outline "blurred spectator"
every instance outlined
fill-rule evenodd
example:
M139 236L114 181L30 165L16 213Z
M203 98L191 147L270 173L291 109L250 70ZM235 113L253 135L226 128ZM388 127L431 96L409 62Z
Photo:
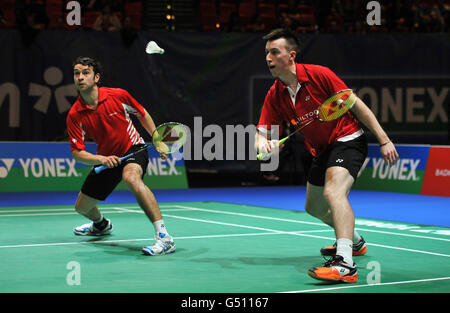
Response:
M230 18L228 23L226 26L226 31L229 32L241 32L243 31L243 27L241 26L238 14L238 12L233 12L230 14Z
M137 37L137 30L133 27L131 17L127 15L124 19L123 24L121 31L122 40L125 46L126 47L130 47L133 43L134 41Z
M427 32L443 32L445 29L445 21L437 4L435 3L434 3L430 11L430 19Z
M280 9L279 15L280 13L279 22L280 26L295 31L298 26L298 19L299 13L298 8L298 4L296 0L289 0L285 9L281 10Z
M10 27L9 26L9 24L5 19L3 15L3 13L1 9L0 10L0 28Z
M264 32L265 28L265 25L260 15L259 14L255 14L251 22L245 27L245 31L256 32Z
M100 11L107 6L111 7L110 8L111 12L121 12L123 11L124 1L122 0L84 0L85 4L84 8L87 8L87 10Z
M111 9L109 5L105 5L102 10L102 12L98 17L94 24L93 29L97 31L119 31L121 28L121 22L118 16L113 12L111 12Z
M15 6L16 10L16 22L19 28L44 29L46 24L48 23L48 20L45 9L45 4L43 0L16 0Z

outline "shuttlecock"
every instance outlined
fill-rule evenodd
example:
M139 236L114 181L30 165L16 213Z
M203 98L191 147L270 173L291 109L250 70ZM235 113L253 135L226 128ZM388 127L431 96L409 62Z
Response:
M147 44L146 49L146 53L151 54L163 54L165 50L160 47L158 45L155 41L151 41Z

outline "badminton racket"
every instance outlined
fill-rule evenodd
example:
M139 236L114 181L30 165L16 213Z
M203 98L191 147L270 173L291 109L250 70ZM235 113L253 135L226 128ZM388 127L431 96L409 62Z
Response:
M152 142L143 146L135 152L128 154L120 158L121 162L125 160L152 147L161 154L168 155L177 151L183 146L187 139L187 127L181 123L173 122L169 122L160 125L153 131L152 136ZM94 168L95 173L99 173L108 168L105 164Z
M280 146L292 136L317 119L324 122L332 121L337 119L343 115L347 112L352 108L356 101L356 96L351 89L346 89L338 92L334 94L325 100L319 107L315 112L315 115L307 122L299 127L293 132L279 141L278 144ZM259 153L257 156L257 160L262 160L270 156L274 152L269 152L267 153Z

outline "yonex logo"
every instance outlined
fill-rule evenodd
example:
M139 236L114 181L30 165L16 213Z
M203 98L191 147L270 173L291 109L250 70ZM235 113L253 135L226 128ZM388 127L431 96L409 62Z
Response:
M409 159L407 158L401 159L393 165L386 165L383 158L367 157L360 170L360 174L367 166L372 160L372 178L387 179L399 180L404 181L418 181L421 179L420 174L416 173L418 169L421 159Z
M342 159L336 159L336 163L341 163L345 160Z
M1 163L0 164L0 178L6 178L9 172L10 171L15 160L16 159L8 158L2 158L1 160L0 158ZM2 162L5 165L3 166L2 167Z

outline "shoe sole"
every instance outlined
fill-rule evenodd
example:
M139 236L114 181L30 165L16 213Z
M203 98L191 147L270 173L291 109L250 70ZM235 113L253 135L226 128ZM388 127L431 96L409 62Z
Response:
M111 235L111 232L107 233L100 233L96 234L88 233L78 233L74 231L74 234L78 236L102 236Z
M75 235L80 236L103 236L110 235L112 233L113 229L112 227L111 229L105 232L97 233L84 233L78 232L74 229L73 231Z
M321 277L317 275L314 271L310 270L309 269L308 274L309 276L315 279L324 281L335 282L352 283L356 283L357 281L357 274L356 274L352 276L342 276L336 275L338 276Z
M334 256L336 253L336 248L332 247L325 247L320 250L322 256ZM361 256L367 253L367 246L365 246L360 250L356 251L352 251L352 255L355 256Z
M151 256L163 255L168 254L174 253L176 249L176 247L173 247L173 248L169 250L158 254L152 253L153 251L151 249L147 248L143 248L142 250L143 254Z

